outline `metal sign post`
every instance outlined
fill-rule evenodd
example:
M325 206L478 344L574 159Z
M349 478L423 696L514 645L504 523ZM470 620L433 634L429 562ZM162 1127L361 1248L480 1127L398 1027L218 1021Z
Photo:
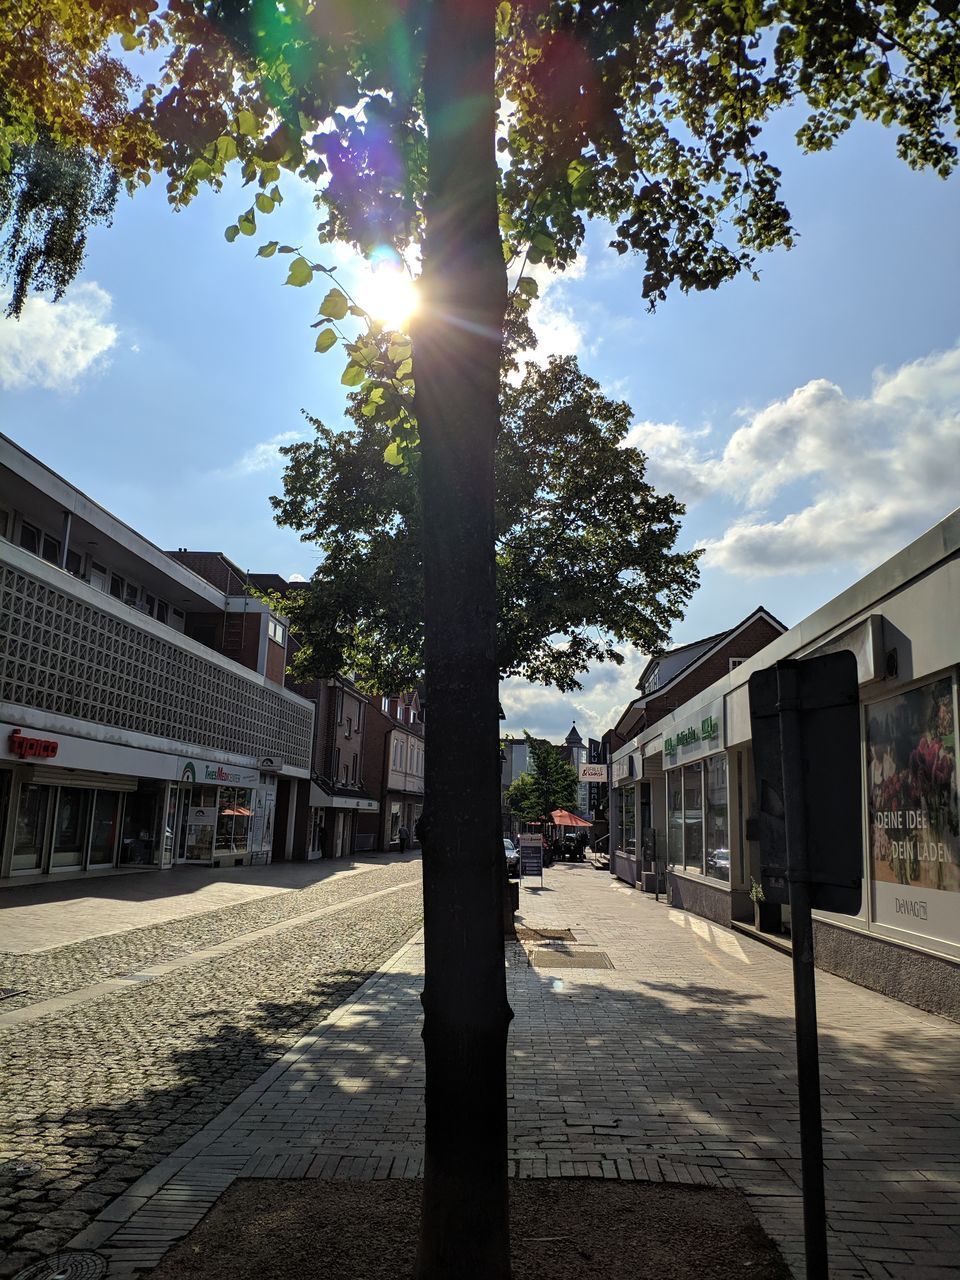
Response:
M843 651L812 659L783 661L750 677L750 705L760 818L761 880L765 898L790 905L795 1014L807 1280L828 1280L828 1260L813 940L812 907L857 915L861 902L862 849L860 715L856 657Z

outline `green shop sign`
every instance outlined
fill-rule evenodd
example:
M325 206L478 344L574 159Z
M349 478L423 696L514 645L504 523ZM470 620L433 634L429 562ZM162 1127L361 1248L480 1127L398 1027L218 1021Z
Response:
M720 739L720 721L716 715L711 714L704 717L700 723L699 729L694 725L690 725L677 732L675 737L666 738L664 744L664 753L669 756L676 756L680 747L690 747L700 743L710 744Z

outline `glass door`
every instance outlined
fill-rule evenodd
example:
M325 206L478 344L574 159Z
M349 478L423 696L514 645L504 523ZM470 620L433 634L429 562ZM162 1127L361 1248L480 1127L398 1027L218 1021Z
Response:
M60 787L54 825L54 835L50 869L78 869L82 866L89 826L92 792L83 788Z
M115 862L120 823L122 792L96 790L94 801L91 837L89 855L89 866L94 867L112 866Z
M37 871L42 870L48 816L53 788L39 784L26 783L21 785L18 800L13 854L11 865L11 871Z

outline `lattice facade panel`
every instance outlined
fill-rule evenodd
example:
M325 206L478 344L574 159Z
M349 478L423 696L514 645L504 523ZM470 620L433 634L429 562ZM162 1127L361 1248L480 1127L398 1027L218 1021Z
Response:
M190 651L173 640L153 634L9 565L0 566L0 698L5 701L117 728L252 757L278 755L294 767L310 767L311 708Z

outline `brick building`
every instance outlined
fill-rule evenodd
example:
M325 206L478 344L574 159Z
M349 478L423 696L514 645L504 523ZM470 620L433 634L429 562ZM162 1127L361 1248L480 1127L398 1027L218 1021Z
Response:
M415 828L423 807L424 726L421 702L417 690L403 695L384 696L370 699L366 722L364 776L368 793L380 803L378 813L358 813L358 849L387 850L398 847L398 831L402 825L408 829L411 847L417 847Z

